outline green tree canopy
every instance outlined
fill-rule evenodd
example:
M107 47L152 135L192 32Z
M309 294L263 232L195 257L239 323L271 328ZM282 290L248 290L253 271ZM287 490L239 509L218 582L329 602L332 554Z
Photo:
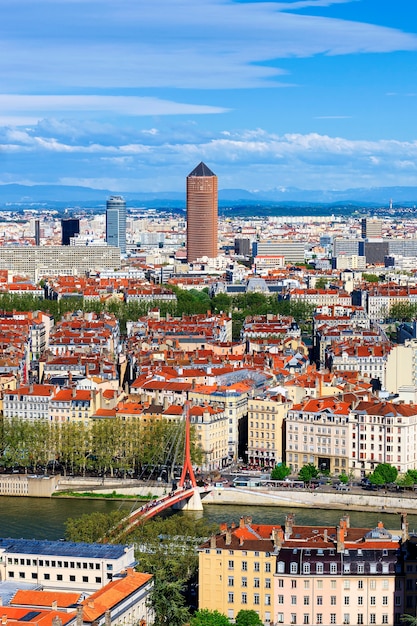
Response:
M311 463L304 465L300 470L298 475L299 479L306 483L317 477L319 474L318 469Z
M283 480L288 476L291 474L291 470L288 466L284 464L279 464L281 465L276 465L271 472L271 479L276 480Z
M257 611L251 610L240 610L237 615L235 622L236 626L263 626L263 623L256 612Z
M190 626L231 626L231 622L225 615L221 613L216 610L200 609L194 614L189 623Z
M376 466L374 470L369 477L370 482L375 485L384 485L395 482L397 478L398 474L397 468L388 463L381 463Z

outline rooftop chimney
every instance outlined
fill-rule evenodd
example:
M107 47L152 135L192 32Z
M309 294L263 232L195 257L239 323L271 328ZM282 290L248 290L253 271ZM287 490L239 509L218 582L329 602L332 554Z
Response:
M228 529L227 528L226 533L225 545L230 545L232 540L232 534L230 529Z

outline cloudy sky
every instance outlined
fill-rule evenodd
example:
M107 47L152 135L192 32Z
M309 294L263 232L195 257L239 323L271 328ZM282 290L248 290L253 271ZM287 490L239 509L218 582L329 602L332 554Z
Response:
M275 188L332 189L394 185L417 185L417 5L411 0L289 0L281 2L241 0L0 0L0 183L83 185L118 192L184 190L186 176L202 159L219 176L219 188L271 189Z

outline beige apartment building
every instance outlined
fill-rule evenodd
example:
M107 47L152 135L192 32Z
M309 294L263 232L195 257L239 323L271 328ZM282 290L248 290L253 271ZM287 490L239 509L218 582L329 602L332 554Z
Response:
M280 395L257 397L248 400L248 464L266 467L273 467L284 460L282 456L283 448L283 440L284 420L288 410L292 407L292 402Z

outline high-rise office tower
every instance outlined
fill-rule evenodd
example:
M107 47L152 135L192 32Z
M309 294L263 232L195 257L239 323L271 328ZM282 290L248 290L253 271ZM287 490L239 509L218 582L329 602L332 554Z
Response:
M122 254L126 254L126 203L123 197L119 196L112 196L107 200L106 211L106 241L108 245L120 248Z
M62 219L61 221L62 237L61 242L64 247L70 245L70 239L76 235L80 233L80 224L79 219Z
M218 185L217 176L202 162L187 176L186 202L187 218L187 261L191 262L203 256L214 258L218 256Z

